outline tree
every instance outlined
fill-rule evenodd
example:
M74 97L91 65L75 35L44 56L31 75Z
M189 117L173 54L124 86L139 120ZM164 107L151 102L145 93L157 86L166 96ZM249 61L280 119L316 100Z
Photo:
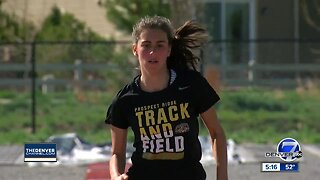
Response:
M34 26L31 22L23 21L15 16L10 15L5 12L1 10L0 11L0 42L4 43L9 42L17 42L19 43L27 41L33 36L32 34L36 31ZM18 46L3 45L1 49L1 61L7 62L9 63L14 62L12 63L17 63L25 61L27 62L28 60L28 46L23 45L23 44L16 45Z
M75 63L76 60L80 60L84 63L95 64L95 63L108 64L113 67L130 67L127 61L129 53L124 51L124 48L117 47L118 44L111 39L108 41L96 34L83 23L78 20L71 14L67 13L63 13L56 7L54 7L50 15L45 19L39 32L36 37L36 41L38 42L36 58L38 63L68 63L70 64ZM123 68L123 69L119 71L109 68L111 69L99 71L86 71L85 74L82 74L83 78L103 79L108 80L108 85L113 86L119 86L119 82L123 82L130 72ZM53 73L55 77L72 78L73 76L73 72L65 72L63 73ZM38 74L42 75L48 72L41 72Z
M169 2L168 4L166 0L143 0L145 1L137 0L106 0L105 6L107 11L107 19L108 19L116 25L116 27L130 34L132 30L132 26L136 23L135 22L142 17L149 15L150 16L157 15L164 16L168 18L170 18L171 13L170 12Z
M44 21L41 29L38 34L37 32L36 40L45 41L54 41L58 40L63 41L86 41L99 40L103 40L103 38L96 34L91 30L82 22L81 22L75 18L72 14L66 13L62 14L58 7L53 7L51 13Z
M89 61L89 57L91 63L97 62L103 58L108 57L112 57L114 47L110 46L106 48L100 44L94 44L86 45L85 42L100 41L105 41L105 39L96 34L83 23L76 19L73 15L68 13L62 14L60 10L56 7L54 7L50 15L44 20L41 30L37 33L36 37L36 41L40 42L46 41L44 42L60 41L62 44L54 44L46 43L39 45L38 54L37 55L38 62L44 63L45 62L66 62L73 63L76 59L80 59L84 61Z
M34 26L30 23L29 22L19 23L20 20L14 16L10 16L10 15L0 10L0 41L3 42L20 42L25 41L25 37L27 37L31 35L30 33L35 30Z
M83 23L76 19L72 14L66 13L62 13L57 7L53 7L51 13L44 21L40 30L35 37L35 41L37 42L36 51L36 55L37 63L41 64L50 63L64 63L73 64L76 60L80 60L84 63L96 63L105 62L109 60L113 57L114 45L112 44L107 46L103 43L105 39L96 34ZM70 71L68 72L64 71L62 72L56 72L52 73L55 77L72 78L74 73ZM40 76L49 72L38 72ZM93 42L95 43L88 43Z

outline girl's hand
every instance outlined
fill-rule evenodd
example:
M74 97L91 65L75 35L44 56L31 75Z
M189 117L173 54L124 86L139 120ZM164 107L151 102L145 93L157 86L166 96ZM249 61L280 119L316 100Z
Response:
M113 180L128 180L128 175L126 174L120 174L122 175L118 176L117 177L112 179Z

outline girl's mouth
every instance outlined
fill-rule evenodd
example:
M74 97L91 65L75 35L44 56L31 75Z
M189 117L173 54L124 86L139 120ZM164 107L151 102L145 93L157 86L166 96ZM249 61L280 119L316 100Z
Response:
M156 60L149 60L148 62L152 64L158 63L158 61Z

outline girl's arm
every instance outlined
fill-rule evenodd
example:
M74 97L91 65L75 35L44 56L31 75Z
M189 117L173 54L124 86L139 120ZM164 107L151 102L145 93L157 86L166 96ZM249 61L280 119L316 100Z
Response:
M122 180L128 179L128 175L124 174L125 169L126 157L127 129L122 129L111 125L112 146L112 156L109 163L111 179L113 180L117 179Z
M217 172L217 180L227 180L228 178L227 165L227 148L226 139L224 131L219 122L214 108L209 109L203 113L201 113L201 117L207 128L209 132L212 142L213 154L215 158L216 162Z

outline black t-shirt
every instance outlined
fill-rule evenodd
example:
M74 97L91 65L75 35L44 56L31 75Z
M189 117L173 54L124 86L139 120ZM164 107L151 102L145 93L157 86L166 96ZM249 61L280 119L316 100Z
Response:
M128 173L130 179L205 179L205 173L200 163L201 155L201 147L198 138L199 129L198 120L199 114L204 112L216 103L220 98L204 77L199 72L188 70L186 71L177 71L176 79L166 88L160 91L149 93L140 89L138 81L140 76L136 77L133 82L127 85L119 91L117 95L108 109L105 122L119 128L126 129L131 126L135 136L134 146L135 150L131 159L133 164Z

